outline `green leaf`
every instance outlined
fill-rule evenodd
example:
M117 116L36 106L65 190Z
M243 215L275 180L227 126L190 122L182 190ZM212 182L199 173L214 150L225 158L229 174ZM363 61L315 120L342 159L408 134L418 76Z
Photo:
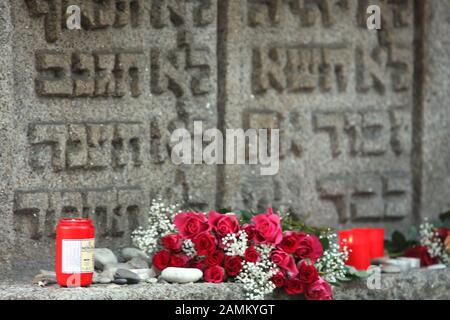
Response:
M415 234L413 233L417 233L417 230L413 231L414 230L410 230L410 234L408 236L410 240L407 240L407 239L401 232L397 231L393 232L392 236L392 240L386 240L385 243L385 248L388 252L391 257L394 257L403 255L403 253L407 248L417 244L417 240L414 240L418 237L413 235Z
M398 231L394 231L394 233L392 235L392 242L398 246L404 246L407 242L406 238L402 233Z
M450 221L450 209L449 211L442 213L439 215L439 218L441 222L446 223Z
M232 210L232 208L222 208L216 211L220 213L222 214L225 214L230 212L234 212Z
M248 210L243 210L239 211L239 214L243 223L247 223L251 221L251 220L254 215L254 213Z
M320 239L321 245L322 243L323 249L324 251L328 250L330 246L329 239L324 237L325 238Z

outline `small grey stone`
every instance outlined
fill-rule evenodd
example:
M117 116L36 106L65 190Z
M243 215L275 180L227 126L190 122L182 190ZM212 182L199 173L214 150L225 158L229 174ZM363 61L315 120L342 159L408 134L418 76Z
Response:
M113 267L104 271L97 276L100 278L107 278L111 280L111 281L114 280L114 276L118 268Z
M411 269L420 269L421 265L421 263L420 259L416 258L406 257L401 257L397 260L403 261L408 264L410 270Z
M147 260L141 257L134 257L126 263L132 269L145 269L149 268L149 265Z
M149 259L148 255L144 252L143 251L136 248L132 248L130 247L128 248L123 248L121 251L121 255L125 261L129 261L133 259L134 258L140 258L146 261L150 260Z
M387 257L377 257L379 258L375 258L371 260L371 264L374 265L382 265L387 263L387 261L391 258Z
M432 265L427 267L427 269L432 270L439 270L446 269L447 267L446 265L442 264L435 264L437 265Z
M197 282L202 278L203 274L202 270L194 268L180 268L170 267L163 270L161 274L161 278L171 283L177 283L182 284L192 282Z
M111 250L106 248L95 248L94 251L94 256L95 268L99 270L103 270L107 269L107 268L118 264L118 262L117 258Z
M156 278L150 278L146 279L146 282L151 284L155 284L158 283L158 279Z
M129 270L123 269L118 269L115 274L114 277L116 279L125 279L127 280L129 284L136 284L140 282L141 280L141 279L138 274L135 273Z
M108 278L102 277L99 279L98 278L98 283L101 284L108 284L112 282L112 280Z
M389 259L384 265L394 266L399 268L402 271L407 271L411 269L411 264L409 260L406 260L398 258L396 259Z
M387 273L399 273L401 272L401 268L393 265L383 265L381 268L382 272Z
M57 284L56 274L54 271L40 270L40 273L34 277L32 283L34 284L45 283L45 285Z
M156 273L151 269L147 269L149 268L145 269L130 269L130 271L136 274L140 277L141 280L146 280L150 278L154 278L156 277Z
M116 279L112 282L115 284L120 285L124 285L128 283L128 280L127 279L123 279L117 278L119 279Z

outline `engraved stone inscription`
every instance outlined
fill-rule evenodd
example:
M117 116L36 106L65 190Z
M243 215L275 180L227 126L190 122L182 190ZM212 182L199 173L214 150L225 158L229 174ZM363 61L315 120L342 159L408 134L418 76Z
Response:
M245 0L245 4L227 1L228 18L222 23L228 28L227 41L224 51L227 57L227 75L223 82L224 88L232 88L234 92L228 92L222 106L226 111L225 121L227 128L239 122L244 127L280 128L280 172L276 178L255 177L257 170L254 166L222 169L227 192L221 204L225 206L235 203L257 210L270 205L288 210L310 218L315 224L349 226L370 221L384 226L383 222L413 221L415 208L411 197L417 190L418 176L414 167L414 143L417 131L414 125L420 115L415 108L414 81L416 40L415 3L410 0L388 1L282 0ZM382 13L382 30L367 30L367 8L369 4L380 5ZM236 183L241 187L239 192L234 192ZM234 181L227 183L227 177L233 177Z
M93 219L98 235L103 236L122 237L135 229L142 222L144 210L148 204L143 192L138 188L132 187L114 188L70 190L48 190L16 191L14 198L14 214L16 232L22 232L31 239L38 240L44 237L53 237L59 219L65 217L85 217Z
M43 124L30 124L29 136L31 147L31 164L33 168L38 169L49 165L55 171L79 169L92 170L97 170L110 168L119 169L127 166L138 167L142 166L142 152L143 136L142 123L118 123L109 122L104 123ZM51 160L47 164L45 159Z
M52 97L50 96L70 97L93 96L107 96L122 97L129 94L134 97L138 97L141 93L141 80L143 69L145 64L143 54L134 52L108 53L97 53L89 54L76 52L72 54L60 52L51 52L45 51L36 53L36 67L39 73L36 82L36 91L38 95Z
M321 198L330 201L334 204L339 215L340 222L344 223L350 220L356 221L363 220L402 219L411 211L411 191L412 187L409 175L404 172L386 172L382 174L368 172L352 176L332 176L321 179L317 182L317 187Z

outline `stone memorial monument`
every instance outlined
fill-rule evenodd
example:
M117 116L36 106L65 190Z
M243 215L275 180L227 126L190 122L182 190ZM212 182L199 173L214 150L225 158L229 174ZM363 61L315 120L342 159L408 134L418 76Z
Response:
M53 263L55 226L60 217L91 217L95 222L98 246L120 247L130 244L130 234L138 225L143 225L151 199L159 195L168 202L202 210L223 207L263 210L269 206L286 209L308 218L310 223L342 228L367 225L382 226L389 232L407 227L450 208L450 40L450 6L446 1L377 0L0 0L0 263L2 267L25 268ZM171 159L171 132L180 127L193 132L193 121L203 121L204 128L280 129L280 166L278 175L261 176L257 165L174 165ZM367 30L367 6L379 5L382 13L381 30ZM76 4L81 10L81 30L68 30L66 8Z

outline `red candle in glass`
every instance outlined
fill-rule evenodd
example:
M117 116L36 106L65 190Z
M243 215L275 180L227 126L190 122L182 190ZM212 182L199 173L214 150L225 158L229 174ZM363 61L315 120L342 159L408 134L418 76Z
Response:
M92 282L94 267L94 253L95 231L92 220L88 219L72 218L61 219L58 224L56 230L56 271L57 281L60 286L67 287L89 286Z
M359 270L367 270L370 265L371 256L370 247L370 243L367 230L361 229L354 229L352 230L345 230L339 232L339 242L341 249L346 245L349 251L349 256L346 264L352 266Z
M369 231L369 235L371 254L371 259L376 258L383 257L384 255L384 229L382 228L370 228Z
M371 263L371 244L369 236L370 232L367 231L367 229L353 229L352 232L353 238L352 251L350 254L351 259L348 259L356 269L361 270L367 270Z

